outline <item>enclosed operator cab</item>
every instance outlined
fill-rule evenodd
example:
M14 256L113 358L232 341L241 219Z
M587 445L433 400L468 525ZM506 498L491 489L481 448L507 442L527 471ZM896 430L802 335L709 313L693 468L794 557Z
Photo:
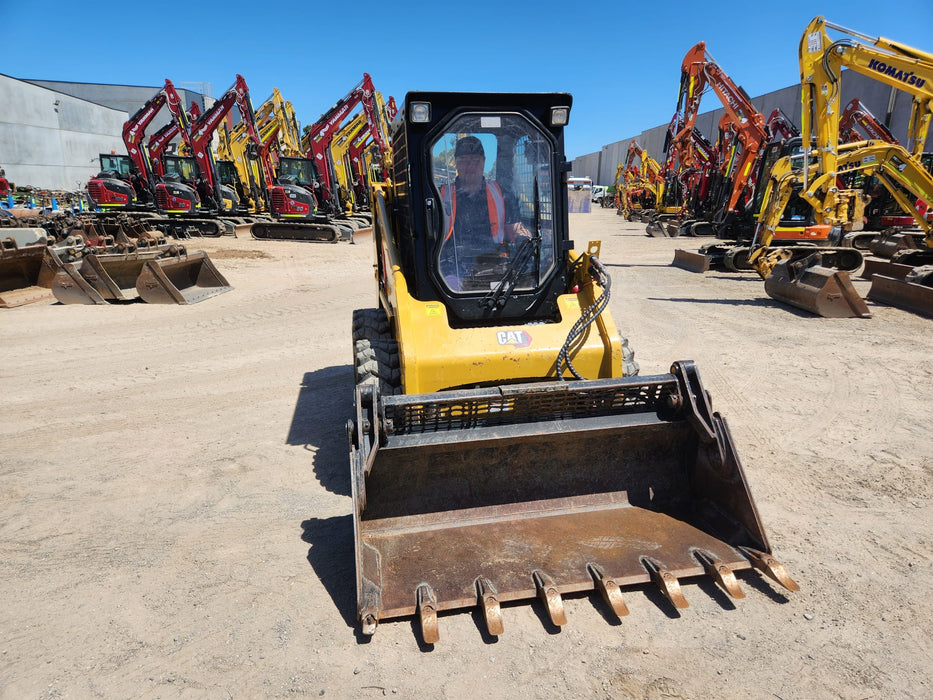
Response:
M462 94L434 93L408 93L409 112L393 136L395 199L399 231L411 230L411 236L399 236L398 245L409 290L417 300L441 300L447 308L451 326L502 324L510 322L559 322L557 298L567 290L567 267L561 256L571 248L565 197L555 197L570 167L563 154L563 132L573 99L567 94L524 95L519 109L511 95L476 94L476 102L484 108L472 108ZM474 225L472 234L466 233L470 219Z

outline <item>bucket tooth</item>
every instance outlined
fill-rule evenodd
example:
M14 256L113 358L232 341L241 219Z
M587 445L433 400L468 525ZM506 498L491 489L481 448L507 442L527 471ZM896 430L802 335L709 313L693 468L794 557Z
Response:
M423 641L427 644L436 644L439 640L439 634L437 616L437 598L432 588L427 584L420 584L416 591L416 604L419 617Z
M364 579L361 583L360 599L361 601L358 612L358 616L361 623L361 630L363 635L370 636L374 634L380 618L380 612L382 608L381 594L377 588L371 581Z
M660 589L663 594L672 604L676 609L684 609L689 607L689 604L684 597L677 577L669 571L665 569L658 563L646 557L642 557L642 561L645 568L651 577L653 581Z
M732 597L738 599L745 598L745 595L738 583L733 571L720 560L716 558L707 552L697 551L695 555L705 569L707 574L713 578L718 584L722 588Z
M588 563L587 568L603 598L617 616L622 617L628 615L629 611L623 599L620 587L616 581L611 577L606 576L600 567L592 563Z
M476 591L477 591L478 602L483 613L489 634L493 636L499 636L504 632L501 610L497 590L490 580L484 577L478 577L475 582Z
M749 547L742 546L738 548L747 556L754 567L782 585L785 588L790 591L799 591L799 586L787 573L785 569L774 557L769 554Z
M367 636L372 636L375 632L378 622L376 616L372 614L367 614L362 617L361 624L361 633Z
M542 571L538 570L533 572L533 577L539 596L546 606L552 623L557 626L561 626L566 624L566 618L560 593L552 578Z

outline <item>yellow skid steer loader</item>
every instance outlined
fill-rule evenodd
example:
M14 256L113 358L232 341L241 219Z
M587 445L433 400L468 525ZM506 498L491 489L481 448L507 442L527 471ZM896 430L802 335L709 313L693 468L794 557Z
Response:
M578 252L569 238L563 130L571 110L571 95L411 92L392 136L392 186L374 184L372 197L378 307L354 311L355 418L349 422L358 609L363 634L372 635L379 621L417 614L425 643L439 640L437 612L478 606L492 635L503 632L502 602L540 598L555 626L565 623L562 595L597 589L618 616L626 614L623 587L654 582L676 607L686 607L680 581L709 574L733 596L743 597L734 572L755 567L793 591L798 587L773 557L725 419L715 412L692 361L674 362L669 374L640 377L632 353L607 310L611 281L598 257L598 241Z

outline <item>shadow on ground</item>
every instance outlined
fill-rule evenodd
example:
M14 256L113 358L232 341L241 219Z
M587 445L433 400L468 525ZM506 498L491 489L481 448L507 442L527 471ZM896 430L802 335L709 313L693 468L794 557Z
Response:
M349 496L351 492L350 488L348 446L346 423L353 415L353 369L348 365L324 368L305 374L302 381L286 443L314 450L313 463L314 472L322 486L332 493Z
M355 554L353 540L353 518L349 514L327 518L311 518L301 523L302 531L301 540L310 545L307 558L319 579L324 586L344 620L349 627L357 627L356 618Z

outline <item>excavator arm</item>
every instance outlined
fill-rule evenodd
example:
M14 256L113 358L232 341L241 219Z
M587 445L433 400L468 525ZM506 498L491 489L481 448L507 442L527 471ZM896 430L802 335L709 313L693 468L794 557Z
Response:
M152 165L150 161L148 152L144 146L143 142L147 128L165 105L168 105L174 116L176 110L184 110L180 107L181 100L171 80L166 79L163 88L151 98L131 117L124 124L122 132L123 138L128 154L138 170L144 177L154 197L154 182Z
M819 165L820 173L836 172L839 155L839 130L842 68L853 70L912 95L913 101L908 130L907 148L918 160L924 149L933 112L933 54L928 53L881 37L873 38L827 21L818 15L808 25L801 38L799 56L803 103L801 127L805 157L809 161L811 147ZM828 36L827 27L851 37L834 41Z
M857 97L848 103L841 117L839 127L841 135L850 136L846 139L841 139L851 143L863 140L859 128L865 133L868 139L884 141L890 143L898 143L887 127L876 119Z
M786 114L779 108L775 108L769 116L765 125L771 142L778 140L786 140L791 138L800 136L800 131Z
M150 137L148 143L148 151L150 160L155 174L162 177L165 173L163 156L168 146L172 141L180 132L180 125L178 120L173 120L164 126ZM190 120L195 120L201 115L200 108L196 102L192 102L188 114Z
M672 140L683 165L688 166L693 163L693 149L692 134L699 111L702 94L710 87L719 99L731 123L741 150L734 169L735 177L726 210L734 210L742 194L748 185L761 148L767 141L764 116L754 107L745 91L733 81L707 52L705 42L699 42L687 52L683 60L680 93L678 100L679 130Z
M218 207L222 208L225 197L222 190L210 144L214 133L219 127L222 120L236 105L243 120L247 122L248 133L256 149L256 155L263 161L262 176L267 189L272 184L271 166L268 162L268 153L263 147L262 139L255 128L255 117L249 97L249 90L244 77L238 74L232 87L207 110L191 127L189 137L186 141L194 154L200 171L216 200Z
M362 81L325 113L321 117L316 123L309 128L302 141L307 157L313 158L321 176L322 185L331 193L335 185L335 176L328 165L328 149L342 122L357 106L362 106L375 142L383 154L388 154L389 150L384 107L378 99L369 73L364 73ZM388 181L388 171L384 170L383 176Z

